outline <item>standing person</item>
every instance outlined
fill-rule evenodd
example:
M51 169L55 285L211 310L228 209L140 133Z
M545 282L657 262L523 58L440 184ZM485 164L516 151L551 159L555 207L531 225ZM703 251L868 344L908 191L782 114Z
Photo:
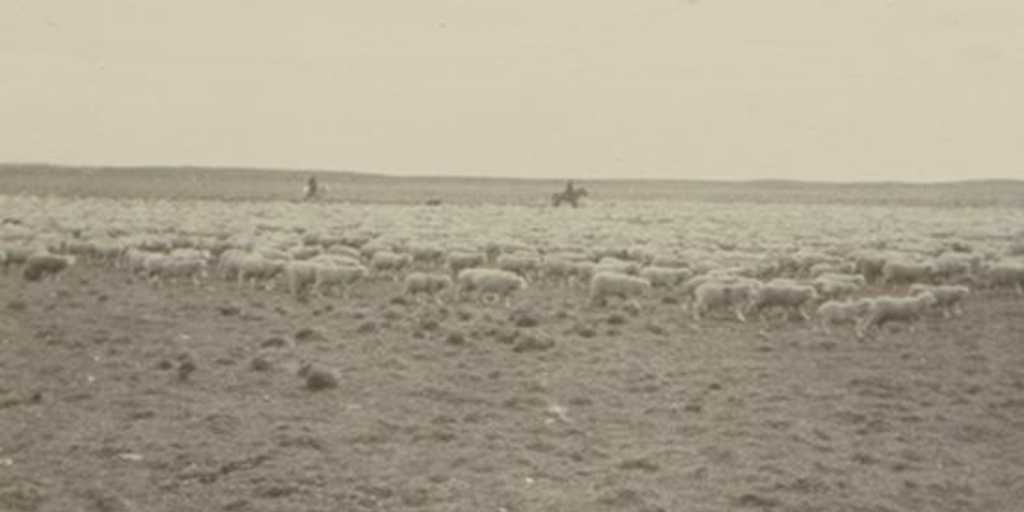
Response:
M316 198L318 194L318 184L317 180L315 176L311 176L307 181L304 200L310 200Z

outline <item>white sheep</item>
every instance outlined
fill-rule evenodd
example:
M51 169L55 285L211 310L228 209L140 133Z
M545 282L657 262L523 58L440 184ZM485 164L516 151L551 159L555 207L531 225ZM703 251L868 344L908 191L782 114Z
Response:
M316 284L316 270L322 266L310 261L292 261L284 264L283 269L288 288L289 293L298 298L303 296Z
M931 282L938 270L934 262L923 262L897 261L896 260L886 262L882 270L881 284L908 284L916 282Z
M811 284L823 299L843 299L849 297L864 287L866 283L864 276L857 274L847 274L825 273L814 279Z
M621 259L609 256L605 256L600 259L597 264L596 273L607 272L616 272L629 275L638 275L641 268L641 266L638 262Z
M360 265L337 265L327 264L320 262L315 262L313 290L322 295L329 295L336 289L340 288L343 297L347 295L348 288L353 284L364 278L367 274L366 268Z
M850 274L856 271L856 266L854 262L845 262L839 263L824 262L816 264L811 267L809 273L811 278L816 278L824 274Z
M830 327L839 324L849 324L856 326L858 322L866 316L870 310L873 300L869 298L865 298L854 301L842 301L830 300L824 303L818 308L817 313L821 328L826 332L830 332Z
M590 279L589 292L591 304L601 306L606 305L606 299L610 297L617 297L623 300L628 300L639 307L638 299L646 294L651 290L652 284L648 279L627 275L615 272L598 272Z
M284 271L287 261L275 259L269 259L259 254L247 254L236 263L238 286L249 284L250 288L262 283L267 288L273 287L273 280Z
M370 262L370 266L376 276L389 275L394 279L397 279L397 274L409 264L411 263L412 257L408 254L402 254L381 250L373 253Z
M1013 288L1018 296L1024 296L1024 262L1016 260L1004 260L992 264L985 269L982 276L982 281L986 287L993 288L1001 288L1008 287Z
M535 277L541 265L541 259L538 255L530 253L519 252L517 253L502 254L497 258L496 263L499 269L517 274L524 278L529 280Z
M146 260L146 274L152 284L158 286L169 280L190 279L194 285L198 286L201 280L206 274L207 263L205 259L177 257L158 255L153 255Z
M882 328L886 323L894 321L904 321L910 323L912 332L919 323L923 322L926 311L937 303L936 297L928 291L913 297L879 297L874 299L868 313L857 327L857 337L862 338L872 327Z
M911 296L917 296L926 293L931 293L936 299L936 307L941 308L944 317L963 314L962 305L964 300L972 294L969 287L961 285L934 285L917 283L911 286L909 292Z
M814 286L808 285L785 279L776 279L757 288L750 299L750 310L758 314L764 320L764 311L777 307L785 312L794 312L806 321L811 320L805 308L818 300L819 296Z
M413 272L406 276L405 281L405 294L413 297L418 301L421 295L424 294L434 299L439 305L443 303L439 295L452 286L452 281L451 277L445 274L440 274L417 272Z
M761 285L759 281L741 278L729 279L713 278L699 284L693 292L694 298L692 309L693 319L700 322L701 316L713 309L726 308L731 310L739 322L746 322L743 310Z
M456 276L464 269L481 266L486 262L486 255L482 253L462 251L453 251L446 256L446 266L451 273Z
M69 267L75 264L76 260L74 256L52 254L44 252L40 252L27 257L22 273L23 278L27 281L38 281L49 276L54 276L58 280L61 273Z
M480 268L472 268L461 271L456 278L460 286L459 296L463 297L469 292L476 292L479 299L485 301L489 298L504 299L505 305L510 307L510 296L514 293L527 288L527 282L520 276L514 273L498 269Z

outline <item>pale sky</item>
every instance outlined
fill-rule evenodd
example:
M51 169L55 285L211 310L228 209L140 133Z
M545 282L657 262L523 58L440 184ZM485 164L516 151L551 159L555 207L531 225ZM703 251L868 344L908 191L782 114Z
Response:
M206 165L343 169L390 173L537 177L729 179L890 180L926 181L1024 177L1024 0L297 0L0 0L0 161L119 165Z

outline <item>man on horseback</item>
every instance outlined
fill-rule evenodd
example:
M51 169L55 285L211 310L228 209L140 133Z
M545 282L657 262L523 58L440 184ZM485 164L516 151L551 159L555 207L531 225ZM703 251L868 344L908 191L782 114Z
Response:
M557 193L552 196L552 204L555 208L559 206L564 202L570 204L573 208L577 208L579 199L586 196L587 192L585 188L575 188L572 179L567 182L566 188L563 192Z
M304 200L308 201L318 198L318 184L317 180L315 176L311 176L308 180L306 185L305 192Z

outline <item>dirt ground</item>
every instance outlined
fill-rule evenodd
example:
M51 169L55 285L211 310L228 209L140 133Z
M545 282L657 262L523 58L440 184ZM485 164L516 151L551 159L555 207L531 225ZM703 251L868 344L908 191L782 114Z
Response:
M155 290L120 271L77 266L56 282L27 283L14 274L0 277L0 510L5 511L668 511L1020 511L1024 502L1024 301L1008 295L975 297L959 319L931 318L923 331L900 330L858 343L848 328L826 336L798 323L740 324L721 317L696 326L669 300L651 299L637 317L617 307L598 309L584 305L581 294L538 285L517 300L518 308L451 303L443 308L396 299L400 287L390 282L362 283L349 299L297 301L280 292L242 291L214 282L204 290L181 284ZM297 371L308 361L327 371L327 389L311 390Z

